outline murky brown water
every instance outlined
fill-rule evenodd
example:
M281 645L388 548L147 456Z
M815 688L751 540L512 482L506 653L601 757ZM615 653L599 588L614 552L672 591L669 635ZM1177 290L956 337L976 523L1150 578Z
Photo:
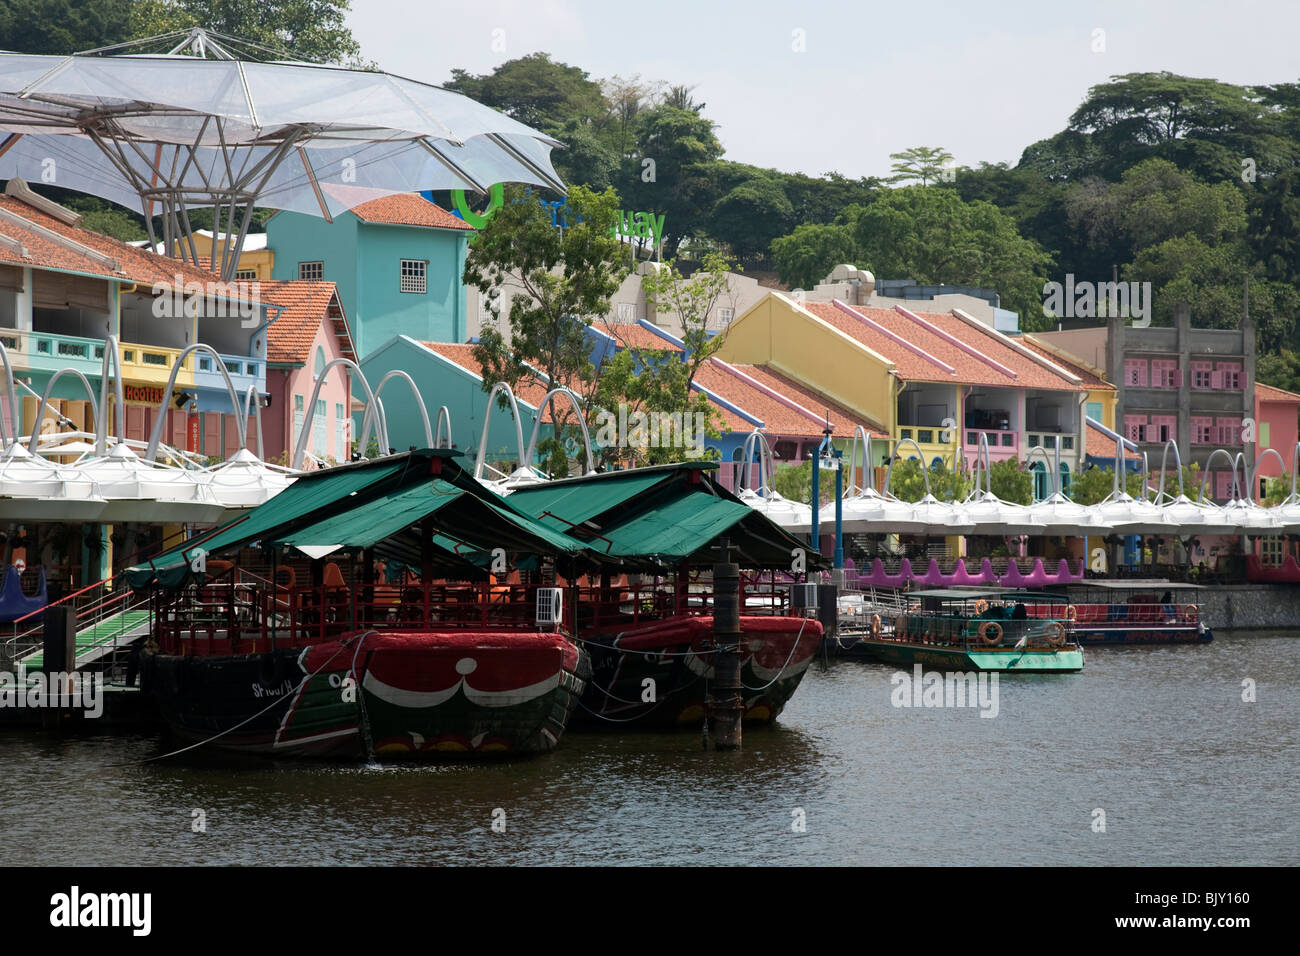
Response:
M1300 807L1295 784L1300 763L1300 639L1292 636L1222 635L1212 645L1165 648L1089 648L1083 674L1002 678L997 719L980 719L978 709L904 709L891 706L891 667L845 661L814 665L776 729L748 732L740 754L703 753L698 736L567 735L553 755L511 763L388 768L232 759L213 753L178 762L113 766L162 752L154 736L54 738L14 730L0 733L6 779L0 801L0 864L785 864L1294 864L1300 861ZM1257 702L1241 701L1243 678L1257 681ZM205 812L206 833L192 832L193 810ZM1106 833L1093 831L1094 809L1105 810ZM504 811L505 833L491 830L496 808ZM793 831L801 810L806 832Z

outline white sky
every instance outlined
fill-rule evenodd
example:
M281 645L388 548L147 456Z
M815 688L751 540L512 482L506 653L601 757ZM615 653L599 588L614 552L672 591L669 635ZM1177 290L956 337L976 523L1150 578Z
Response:
M1053 0L1004 0L994 3L929 0L872 4L820 0L727 2L711 0L459 0L353 0L348 22L365 55L385 70L441 84L455 67L484 74L503 61L541 50L598 78L635 75L695 86L731 160L816 175L835 170L847 176L888 175L891 153L916 145L945 146L961 165L1017 160L1025 146L1061 130L1090 87L1122 73L1161 70L1246 84L1300 81L1300 3L1295 0L1141 0L1069 4ZM1092 52L1093 30L1104 30L1105 52ZM793 52L794 30L804 30L806 52ZM504 39L505 51L493 50L494 37Z

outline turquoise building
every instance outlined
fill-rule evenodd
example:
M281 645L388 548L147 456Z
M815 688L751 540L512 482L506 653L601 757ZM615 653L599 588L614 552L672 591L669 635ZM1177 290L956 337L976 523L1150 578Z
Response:
M397 194L361 204L328 222L318 216L285 211L274 213L267 222L268 246L274 251L273 279L323 279L335 282L343 309L350 319L358 355L363 358L400 334L419 340L457 343L466 341L466 290L462 278L471 226L417 194Z

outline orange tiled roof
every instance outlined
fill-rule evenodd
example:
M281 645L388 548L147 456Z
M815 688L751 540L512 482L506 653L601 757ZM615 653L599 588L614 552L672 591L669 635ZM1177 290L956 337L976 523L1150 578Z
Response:
M1097 428L1089 424L1086 430L1086 443L1085 454L1096 458L1115 459L1115 441ZM1139 459L1141 455L1122 445L1125 459Z
M284 307L278 316L267 329L267 360L273 363L304 363L309 361L311 349L322 319L328 316L335 321L336 334L340 334L343 353L350 358L353 348L340 305L334 281L317 280L275 280L258 283L262 298L269 304Z
M591 326L594 330L613 337L620 348L643 350L669 350L680 351L679 347L655 332L637 323L610 323Z
M893 309L853 307L855 311L956 370L954 375L846 313L832 303L808 302L802 307L826 323L855 339L892 362L901 378L922 381L1077 391L1081 386L1014 349L992 330L977 323L968 323L951 314L915 313L927 322L1016 373L1012 378Z
M419 195L412 193L402 193L371 200L351 208L351 212L364 221L368 222L462 230L472 230L468 223Z
M1116 386L1106 381L1093 372L1083 366L1052 352L1030 336L1023 335L1017 340L1027 348L1082 379L1084 387L1095 390L1116 390Z
M459 344L439 342L421 342L420 344L476 376L484 378L483 367L474 356L472 344ZM515 396L518 400L536 408L541 405L548 389L541 381L522 382L518 387L513 389ZM552 419L548 412L543 412L543 421L551 423Z
M0 208L33 224L115 260L118 266L116 272L101 261L25 226L6 219L0 220L0 235L22 244L28 255L23 256L9 244L0 244L0 263L66 270L150 286L160 284L172 288L179 273L182 282L219 282L217 274L172 258L166 257L90 230L64 222L27 204L15 196L0 195Z
M763 420L764 430L775 434L815 437L822 435L827 415L836 438L850 438L860 423L873 438L885 438L884 434L859 416L766 366L724 363L740 375L733 374L723 367L710 363L701 368L695 380L721 397ZM747 382L742 376L746 376L800 406L815 416L811 418L768 394L763 389ZM743 430L750 431L754 426L743 422Z
M1271 401L1300 403L1300 394L1291 392L1262 383L1256 381L1255 390L1257 399L1263 401Z

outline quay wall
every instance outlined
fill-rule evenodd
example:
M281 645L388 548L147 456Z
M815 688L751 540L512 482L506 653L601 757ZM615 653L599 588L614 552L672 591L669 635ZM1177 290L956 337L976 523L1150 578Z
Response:
M1262 629L1287 630L1300 634L1300 584L1243 584L1239 585L1218 585L1200 592L1197 599L1201 606L1201 616L1212 629Z

